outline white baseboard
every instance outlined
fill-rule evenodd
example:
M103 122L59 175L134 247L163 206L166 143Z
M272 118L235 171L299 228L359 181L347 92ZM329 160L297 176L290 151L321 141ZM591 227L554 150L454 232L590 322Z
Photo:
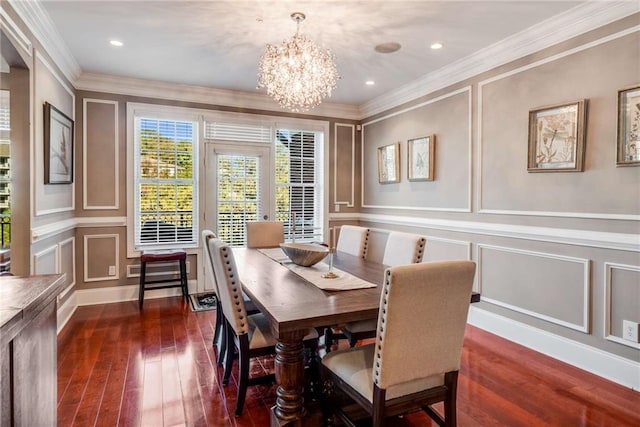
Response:
M139 285L128 285L126 286L119 286L100 288L86 289L76 290L75 294L77 298L77 305L80 306L102 304L138 300ZM146 290L144 298L149 299L164 298L182 295L179 288L168 288L150 291ZM189 293L193 293L196 288L196 281L191 279L188 283Z
M87 289L75 290L69 297L57 310L57 334L61 331L79 306L93 305L138 300L139 285L127 285L102 288ZM168 288L145 292L145 299L163 298L182 295L179 288ZM195 280L188 280L189 294L195 293L197 284Z
M58 307L57 312L57 333L59 334L60 332L75 312L78 306L75 291L66 300L62 305Z
M514 342L612 381L635 390L640 390L640 362L632 361L584 344L544 331L523 323L472 306L469 312L468 323Z

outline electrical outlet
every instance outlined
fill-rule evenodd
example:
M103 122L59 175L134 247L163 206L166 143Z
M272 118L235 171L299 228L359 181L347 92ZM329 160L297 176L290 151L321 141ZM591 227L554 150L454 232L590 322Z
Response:
M623 339L631 341L635 343L640 342L639 329L639 324L636 322L625 320L623 320Z
M109 266L108 275L111 276L115 276L116 274L116 268L113 264L112 266Z

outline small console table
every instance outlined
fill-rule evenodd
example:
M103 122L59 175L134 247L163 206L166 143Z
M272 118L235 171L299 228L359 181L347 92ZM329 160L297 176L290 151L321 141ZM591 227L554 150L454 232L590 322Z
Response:
M56 426L57 385L57 298L65 284L64 275L42 275L29 277L0 277L0 426Z

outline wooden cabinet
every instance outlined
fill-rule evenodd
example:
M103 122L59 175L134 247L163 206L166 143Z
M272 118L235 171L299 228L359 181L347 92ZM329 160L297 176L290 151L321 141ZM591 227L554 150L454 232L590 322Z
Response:
M64 285L63 275L45 275L29 277L0 277L0 426L56 426L57 385L57 342L56 297L61 292Z

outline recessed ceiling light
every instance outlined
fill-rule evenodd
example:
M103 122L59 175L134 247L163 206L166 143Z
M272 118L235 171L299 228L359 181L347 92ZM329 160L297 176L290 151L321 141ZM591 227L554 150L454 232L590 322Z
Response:
M394 42L386 42L388 43L383 43L379 44L374 47L374 50L379 53L385 53L383 54L392 53L398 51L401 47L400 43Z
M435 50L440 49L443 47L443 44L439 42L436 42L430 45L431 49Z
M110 44L113 46L119 47L123 46L123 42L113 39L115 40L110 40Z
M372 86L376 83L372 80L368 80L364 83L369 86Z

